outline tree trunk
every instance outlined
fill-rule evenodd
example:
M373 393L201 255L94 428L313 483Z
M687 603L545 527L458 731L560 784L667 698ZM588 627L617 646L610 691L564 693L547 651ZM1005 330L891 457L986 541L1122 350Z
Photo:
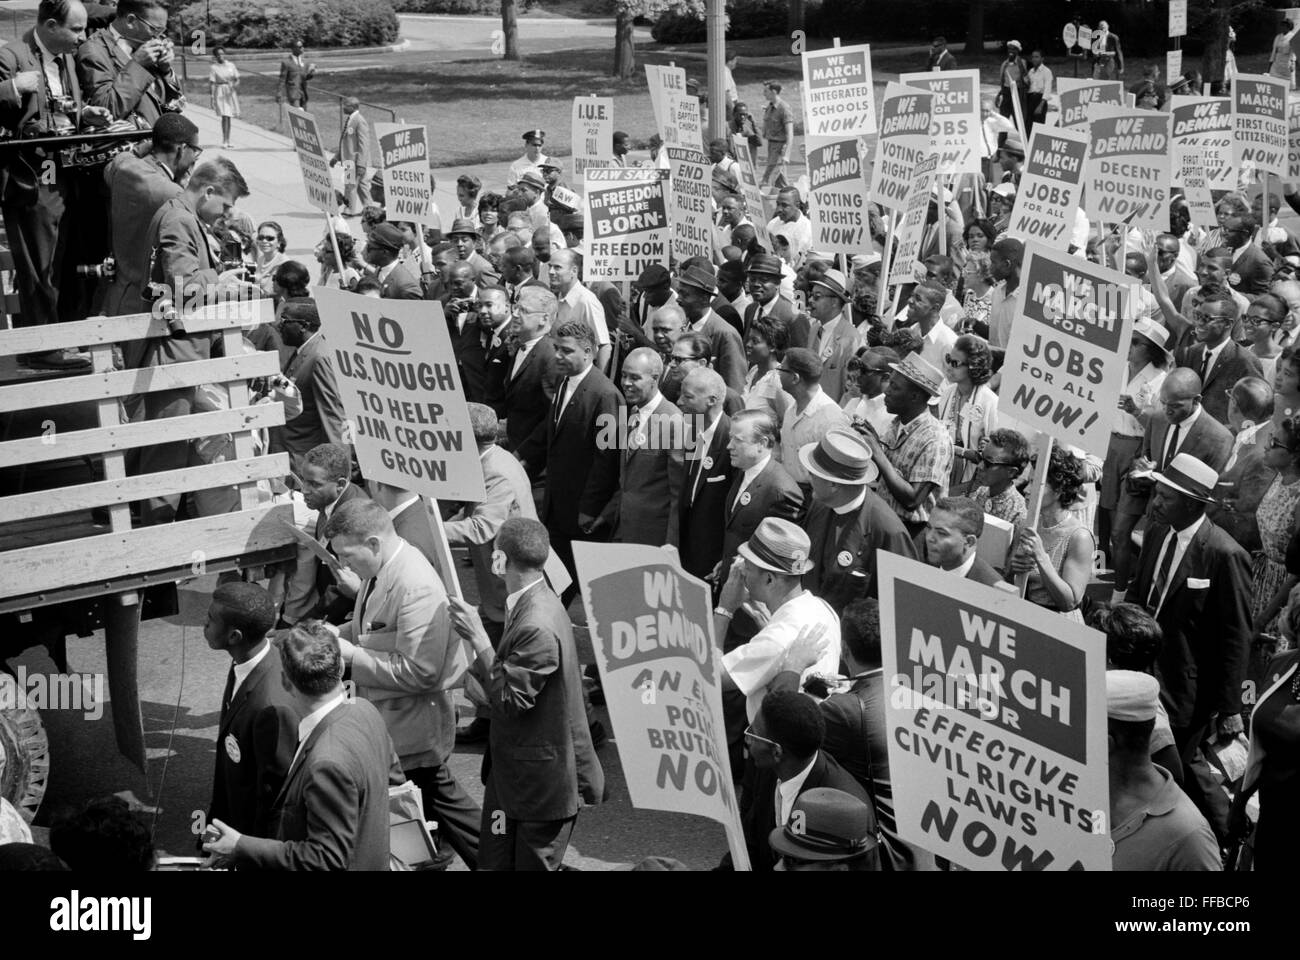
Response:
M982 57L984 50L984 0L970 0L967 31L964 53Z
M805 13L805 4L804 0L789 0L787 24L787 33L792 34L796 31L804 29Z
M520 58L518 46L518 26L517 22L518 6L518 0L501 0L502 23L505 45L503 59L509 61L518 61Z
M616 13L616 24L615 53L613 69L613 75L621 79L628 79L633 75L635 68L634 29L634 16L628 11L621 9Z
M1212 93L1222 93L1228 34L1231 0L1215 0L1214 7L1204 26L1202 35L1205 41L1201 70L1203 81L1211 84ZM1192 95L1200 95L1201 91L1192 91Z

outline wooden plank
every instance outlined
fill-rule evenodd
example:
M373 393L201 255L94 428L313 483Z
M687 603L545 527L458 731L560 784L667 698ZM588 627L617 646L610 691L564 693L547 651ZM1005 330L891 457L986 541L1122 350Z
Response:
M92 584L113 578L145 574L151 570L190 566L195 576L203 575L207 559L235 557L286 544L293 536L283 525L294 521L291 504L277 504L270 507L141 528L129 531L0 553L0 596L36 594L79 584Z
M252 432L242 431L231 435L235 459L246 459L255 455L254 436ZM247 381L231 382L227 387L230 406L247 406L251 401L251 392ZM256 484L244 483L239 486L240 508L244 510L255 508L260 501ZM228 330L222 334L223 351L227 356L235 355L243 349L242 333L234 330ZM288 467L283 473L288 474Z
M288 453L270 455L121 478L112 478L102 481L16 495L0 498L0 524L13 523L116 504L128 504L137 500L239 484L255 484L259 480L285 477L290 470Z
M99 427L108 427L120 425L123 419L120 401L115 398L98 401L97 406ZM104 455L102 459L103 474L106 481L120 480L126 476L124 452L115 450ZM113 350L110 345L100 344L90 348L94 373L110 373L113 368ZM128 503L116 502L109 509L110 529L115 532L131 529L130 509Z
M113 317L92 317L82 321L17 328L0 332L0 355L15 355L69 348L77 349L95 345L170 336L170 330L163 318L154 318L149 311L135 314ZM250 328L274 320L274 306L270 298L209 305L193 312L184 318L186 332L195 333L234 328Z
M175 441L188 440L231 432L284 425L284 414L281 402L160 420L136 422L109 427L60 433L51 438L36 436L0 443L0 469L81 457Z
M279 361L277 352L259 352L251 354L104 373L92 373L66 379L0 387L0 413L127 396L272 375L279 372Z

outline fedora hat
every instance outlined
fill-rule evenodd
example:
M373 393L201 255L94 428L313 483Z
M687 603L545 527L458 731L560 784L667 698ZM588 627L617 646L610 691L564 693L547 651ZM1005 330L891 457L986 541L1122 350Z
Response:
M928 392L931 397L937 397L944 382L944 375L929 362L916 353L907 355L900 363L890 364L890 369L902 375L910 381Z
M394 252L400 252L405 242L405 236L397 227L390 223L384 222L375 226L370 234L368 242L372 245L386 248Z
M812 569L813 564L809 559L811 544L807 533L790 521L774 517L769 517L762 520L748 542L739 546L738 553L748 562L761 569L792 576L800 576Z
M1218 473L1200 460L1186 453L1180 453L1173 458L1166 471L1151 474L1156 482L1162 483L1193 499L1207 503L1214 502L1211 494L1219 479Z
M820 278L813 281L811 286L822 286L842 301L847 301L849 296L846 290L846 281L842 272L837 269L828 269Z
M757 254L751 260L747 269L747 274L756 274L769 275L779 277L783 275L780 258L770 254Z
M715 276L700 266L692 266L680 274L678 278L678 284L697 288L711 294L716 290Z
M1167 361L1173 358L1173 354L1166 347L1169 335L1168 329L1149 318L1145 317L1137 320L1133 328L1133 335L1142 337L1157 346L1163 353Z
M451 229L444 235L449 238L461 235L477 236L478 232L475 228L473 222L467 218L459 217L454 219Z
M769 846L779 855L803 861L833 862L852 859L866 854L877 846L871 808L866 802L844 791L826 787L817 787L805 791L796 798L792 807L790 820L785 826L774 828L769 835Z
M810 474L831 482L849 485L864 485L872 482L877 478L879 471L871 455L870 449L857 432L847 428L832 428L817 442L807 444L800 448L799 455L800 462Z
M526 185L534 188L540 191L544 191L546 187L545 182L538 171L535 169L529 169L519 176L518 183L521 185Z

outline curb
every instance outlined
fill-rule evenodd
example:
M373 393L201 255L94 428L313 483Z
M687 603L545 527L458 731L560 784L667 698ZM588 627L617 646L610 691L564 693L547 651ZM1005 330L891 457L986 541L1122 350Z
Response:
M322 60L389 53L405 52L411 45L410 39L403 39L393 45L359 48L329 48L317 50L311 49L304 50L304 55L317 60ZM225 47L228 59L246 62L278 61L287 55L287 50L257 50Z

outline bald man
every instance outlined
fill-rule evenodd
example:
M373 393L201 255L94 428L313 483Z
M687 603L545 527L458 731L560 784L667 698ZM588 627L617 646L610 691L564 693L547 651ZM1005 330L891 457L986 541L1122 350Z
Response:
M811 248L811 226L809 218L803 214L801 207L801 197L798 189L790 186L778 191L775 208L775 215L767 225L768 237L779 236L785 237L789 246L789 262L796 267L802 264L805 255Z
M611 338L604 308L598 297L581 282L582 255L574 249L554 250L546 267L550 288L559 300L559 309L555 324L557 328L570 320L581 320L591 328L597 347L593 365L604 373L608 368L612 351Z
M728 388L720 374L706 367L698 367L689 371L682 382L678 403L687 424L687 453L685 477L681 494L679 548L683 569L701 579L706 578L722 558L727 502L733 471L729 450L730 420L723 410Z
M676 546L679 541L679 510L684 473L685 439L683 418L679 409L662 395L658 387L663 371L663 360L653 349L639 348L629 353L623 365L621 384L627 407L626 430L619 429L620 485L600 519L611 528L612 539L618 542Z

